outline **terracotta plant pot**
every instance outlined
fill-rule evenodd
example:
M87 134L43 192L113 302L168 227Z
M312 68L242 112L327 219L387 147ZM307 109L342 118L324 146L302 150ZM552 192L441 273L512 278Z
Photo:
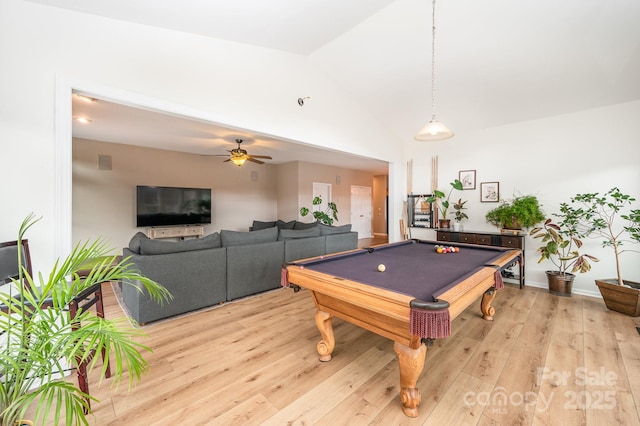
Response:
M572 293L572 286L575 276L574 274L569 273L565 273L564 275L557 271L546 271L547 278L548 282L548 288L550 293L561 296L566 296L571 297Z
M598 287L608 309L635 317L640 316L640 283L624 280L625 284L631 285L633 288L618 285L616 279L607 279L605 280L595 280Z
M439 228L450 228L450 219L439 219Z

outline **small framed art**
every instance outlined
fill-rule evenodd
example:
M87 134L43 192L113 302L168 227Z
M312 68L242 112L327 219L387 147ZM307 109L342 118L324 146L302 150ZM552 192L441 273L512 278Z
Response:
M499 202L499 182L480 182L480 188L481 202Z
M464 170L459 172L459 179L461 182L464 190L472 190L476 189L476 170Z

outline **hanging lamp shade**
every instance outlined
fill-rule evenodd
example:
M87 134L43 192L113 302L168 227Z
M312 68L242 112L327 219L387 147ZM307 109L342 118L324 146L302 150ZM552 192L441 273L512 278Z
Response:
M454 133L448 127L438 120L432 119L415 135L415 140L422 141L435 141L447 139L453 137Z
M447 139L453 137L454 133L441 122L436 119L436 92L435 85L436 81L435 54L435 38L436 34L435 17L436 0L432 0L432 31L431 68L432 110L432 119L413 137L418 141L437 141Z

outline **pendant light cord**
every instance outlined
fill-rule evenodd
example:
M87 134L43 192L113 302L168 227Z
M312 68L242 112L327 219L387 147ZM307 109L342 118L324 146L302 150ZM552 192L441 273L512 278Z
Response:
M436 117L435 106L436 91L435 90L435 35L436 31L435 20L435 5L436 1L432 0L432 59L432 104L432 121L435 121Z

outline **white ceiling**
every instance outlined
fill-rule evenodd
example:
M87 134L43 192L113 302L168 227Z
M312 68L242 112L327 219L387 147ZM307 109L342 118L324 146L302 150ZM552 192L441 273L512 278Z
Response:
M436 72L438 118L459 134L485 128L601 107L640 99L640 0L561 0L514 1L502 0L440 0L437 5ZM275 49L306 56L353 95L358 101L402 140L410 140L431 116L430 52L431 34L431 2L427 0L331 0L315 1L293 0L165 0L161 2L150 0L84 0L31 0L35 2L147 25L156 26ZM192 129L194 134L221 140L233 139L233 131L200 127L201 122ZM257 135L245 135L256 140L254 145L247 147L250 153L264 154L258 149L276 142L262 139ZM150 136L152 128L140 132ZM160 121L152 120L156 129Z

